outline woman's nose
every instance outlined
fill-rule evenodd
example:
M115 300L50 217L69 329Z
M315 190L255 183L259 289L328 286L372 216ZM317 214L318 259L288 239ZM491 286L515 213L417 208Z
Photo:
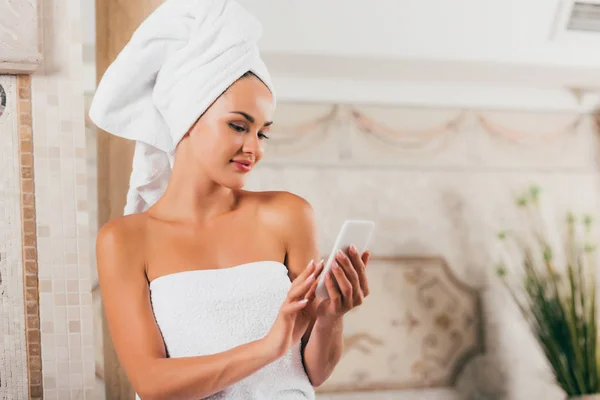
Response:
M250 153L255 154L260 150L260 140L257 135L250 133L246 135L246 136L242 150L246 153Z

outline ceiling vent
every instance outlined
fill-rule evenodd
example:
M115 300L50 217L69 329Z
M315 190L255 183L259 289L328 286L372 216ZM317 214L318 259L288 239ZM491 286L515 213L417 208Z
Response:
M592 1L574 1L571 8L566 24L565 28L569 31L600 32L600 3Z

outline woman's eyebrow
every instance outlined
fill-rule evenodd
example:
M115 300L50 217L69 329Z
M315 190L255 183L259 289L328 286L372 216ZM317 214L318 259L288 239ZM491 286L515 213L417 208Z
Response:
M247 120L251 123L254 123L255 121L254 117L244 112L240 111L233 111L232 113L238 114L241 115ZM270 121L266 123L265 122L264 127L269 126L273 124L273 121Z

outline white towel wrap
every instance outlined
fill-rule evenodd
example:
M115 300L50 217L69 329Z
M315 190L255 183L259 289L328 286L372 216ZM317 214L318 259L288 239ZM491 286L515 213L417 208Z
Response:
M153 205L165 191L173 163L174 152L178 143L195 122L225 90L245 73L251 71L263 81L275 96L270 76L260 56L256 43L263 32L260 23L237 3L230 0L167 0L144 21L135 32L131 39L105 73L97 89L90 108L89 117L100 128L110 133L136 142L125 214L141 212Z

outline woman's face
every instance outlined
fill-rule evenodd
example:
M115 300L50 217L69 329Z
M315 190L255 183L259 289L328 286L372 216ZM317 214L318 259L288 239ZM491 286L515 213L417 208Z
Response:
M244 185L246 176L250 171L262 158L272 122L272 118L275 106L271 92L257 77L252 75L243 78L234 83L223 95L218 98L189 131L189 143L193 156L213 181L232 189L241 189Z

